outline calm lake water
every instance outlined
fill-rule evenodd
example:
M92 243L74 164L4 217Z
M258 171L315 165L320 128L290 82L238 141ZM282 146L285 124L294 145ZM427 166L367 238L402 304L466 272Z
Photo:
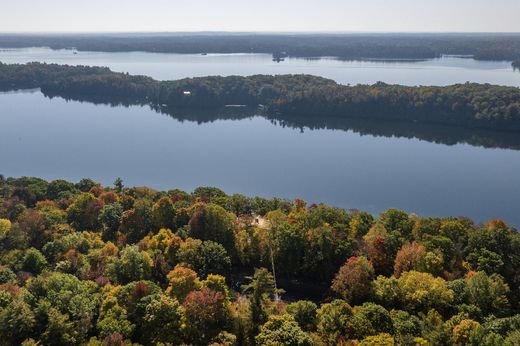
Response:
M498 217L520 227L520 150L494 149L465 144L445 145L417 139L408 129L402 130L409 139L391 133L380 136L363 135L351 130L333 130L342 126L337 124L326 129L284 126L259 116L221 114L215 110L214 116L180 115L176 119L141 106L117 107L46 98L39 91L0 94L0 173L9 176L39 176L50 180L60 178L76 181L87 176L108 185L120 175L128 186L146 185L160 189L179 188L189 191L200 185L219 186L229 193L239 192L247 195L276 196L292 199L300 196L309 202L322 202L345 208L356 208L376 213L394 207L427 216L466 215L479 222ZM200 121L180 121L183 117Z
M428 216L468 216L479 222L498 217L520 227L520 137L516 134L490 133L459 129L397 124L346 122L327 119L267 119L239 109L209 112L205 114L160 114L145 107L114 107L47 98L38 91L0 94L0 173L9 176L39 176L50 180L60 178L76 181L84 177L89 177L108 185L121 176L128 186L146 185L160 189L179 188L190 191L199 186L219 186L229 193L305 199L309 202L322 202L345 208L357 208L375 213L393 207ZM305 73L324 76L345 84L384 82L412 85L444 85L469 81L520 86L520 72L513 70L508 62L481 62L470 59L446 58L417 62L347 62L330 59L309 60L289 59L280 63L273 62L270 55L255 54L213 55L189 55L142 53L109 53L58 51L41 48L0 51L0 62L21 63L32 61L107 66L117 71L148 75L158 79L175 79L194 76Z
M333 79L342 84L372 84L378 81L407 85L446 85L458 83L473 82L520 86L520 72L513 70L510 62L493 62L451 57L414 62L352 61L341 61L334 59L288 59L279 63L273 62L270 54L212 54L204 55L148 53L140 52L107 53L101 52L79 52L75 54L70 50L54 50L43 48L0 50L0 63L22 63L34 61L75 65L89 65L106 66L115 71L146 75L162 80L178 79L188 77L215 75L289 74L311 74Z

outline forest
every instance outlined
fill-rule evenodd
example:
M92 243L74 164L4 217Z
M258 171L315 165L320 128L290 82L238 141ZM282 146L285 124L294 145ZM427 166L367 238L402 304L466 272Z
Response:
M6 178L0 175L0 335L3 345L223 345L318 345L458 345L517 346L520 339L520 233L499 219L477 224L465 217L432 218L390 209L377 216L358 210L344 210L321 204L308 205L305 201L230 195L215 187L200 187L191 192L175 189L160 191L144 187L127 187L119 177L112 186L104 186L88 178L74 183L63 180L48 181L35 177Z
M80 51L124 52L135 51L200 54L205 53L259 53L276 54L284 51L289 57L316 57L329 56L344 59L428 59L440 57L444 55L458 55L471 56L479 60L506 60L510 61L520 58L520 35L516 34L321 34L211 33L151 33L145 34L7 34L0 35L0 48L47 47L54 49L76 49Z
M520 131L520 88L484 84L468 83L442 87L430 86L413 87L387 84L380 82L373 85L341 85L329 79L307 75L265 75L191 78L174 81L157 81L149 77L112 72L107 68L34 63L9 65L0 63L0 91L33 88L40 88L44 94L50 97L59 96L69 99L116 104L143 104L159 110L216 108L228 105L240 105L259 106L266 114L275 115L297 116L301 118L321 116L325 117L369 119L445 125L506 131Z

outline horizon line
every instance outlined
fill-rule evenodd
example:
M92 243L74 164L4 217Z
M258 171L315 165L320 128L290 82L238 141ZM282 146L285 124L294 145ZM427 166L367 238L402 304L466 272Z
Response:
M268 31L260 30L256 31L228 30L190 30L168 31L109 31L111 30L103 31L54 31L0 31L0 35L54 35L58 34L73 35L93 35L100 34L104 35L109 34L160 34L164 35L171 34L279 34L283 35L292 34L333 34L337 35L362 34L467 34L476 34L480 35L485 34L514 34L512 35L520 34L520 31L374 31L339 31L331 30L309 31L302 30L292 31Z

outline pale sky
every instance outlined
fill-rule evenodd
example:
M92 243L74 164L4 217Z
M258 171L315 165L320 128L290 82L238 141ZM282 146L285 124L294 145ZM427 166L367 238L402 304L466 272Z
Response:
M81 32L196 31L297 31L384 32L520 32L520 0L110 0L109 0L0 0L0 32Z

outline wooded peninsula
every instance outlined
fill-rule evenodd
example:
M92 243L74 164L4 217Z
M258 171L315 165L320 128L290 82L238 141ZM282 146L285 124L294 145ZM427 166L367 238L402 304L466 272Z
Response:
M431 218L390 209L376 217L363 211L340 209L325 205L307 205L306 201L230 195L215 187L200 187L189 193L176 189L160 191L144 187L126 187L119 177L112 186L104 186L90 179L83 179L76 183L60 180L48 181L33 177L7 178L0 176L0 335L3 345L48 345L196 345L229 346L252 345L325 346L348 345L463 345L516 346L520 337L520 234L499 219L479 225L464 217Z
M215 108L227 105L240 105L259 106L268 114L292 115L302 117L320 115L326 117L376 119L450 125L463 127L509 131L520 131L520 88L470 83L442 87L430 86L413 87L378 83L371 85L345 86L324 78L307 75L283 75L275 76L265 75L191 78L174 81L158 81L148 77L114 72L107 68L34 63L9 65L0 63L0 91L39 88L48 96L59 96L72 99L120 104L146 104L156 109Z

